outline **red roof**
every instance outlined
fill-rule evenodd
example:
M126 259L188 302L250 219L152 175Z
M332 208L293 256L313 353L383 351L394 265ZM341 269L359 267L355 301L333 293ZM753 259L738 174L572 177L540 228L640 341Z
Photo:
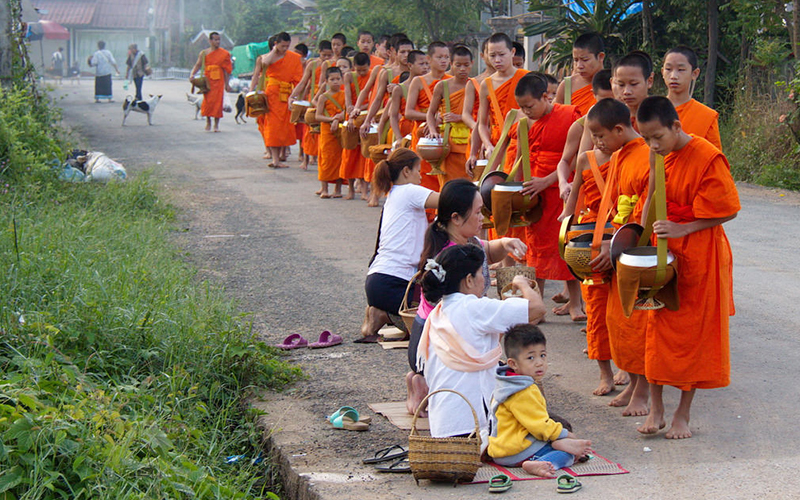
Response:
M47 11L40 17L65 25L80 26L96 28L149 30L149 25L147 12L150 4L150 0L34 0L34 6L38 9ZM155 29L168 29L170 24L177 21L176 0L155 0Z

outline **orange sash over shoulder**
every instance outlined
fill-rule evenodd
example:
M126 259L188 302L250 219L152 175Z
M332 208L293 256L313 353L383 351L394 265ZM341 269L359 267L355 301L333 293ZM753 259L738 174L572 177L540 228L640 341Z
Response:
M269 147L280 147L293 145L296 141L295 128L290 125L290 110L288 104L288 98L293 88L302 79L303 69L301 57L293 51L287 51L284 57L267 67L266 73L267 81L265 91L268 101L268 112L258 118L259 127L262 133L265 145Z
M589 112L589 110L596 102L593 92L592 85L589 84L573 92L571 104L577 107L583 117Z
M522 77L529 73L522 69L517 69L513 76L495 90L490 77L485 80L487 86L490 109L490 126L492 142L496 144L500 136L505 119L505 117L509 110L517 108L516 100L514 95L517 84Z
M340 178L340 170L342 155L342 149L338 139L332 132L330 123L324 122L320 124L318 172L318 180L328 182L334 182ZM327 93L320 97L318 106L324 106L325 115L332 117L341 112L344 108L344 93L341 89L338 93L330 95ZM324 96L329 95L328 99Z
M718 149L722 151L720 135L718 123L718 113L714 110L692 98L691 100L677 107L676 108L683 129L686 133L693 134L706 139L710 142Z
M223 118L223 101L225 89L225 82L224 75L232 73L232 64L229 52L221 48L206 53L204 73L210 90L203 95L203 101L201 107L201 115L206 117Z

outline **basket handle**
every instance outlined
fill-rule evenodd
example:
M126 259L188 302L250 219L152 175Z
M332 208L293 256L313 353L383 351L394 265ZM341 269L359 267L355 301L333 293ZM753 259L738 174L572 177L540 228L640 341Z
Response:
M408 305L407 300L408 295L412 285L414 285L423 272L424 271L417 271L411 279L408 284L400 306L400 310L406 309Z
M475 423L474 436L478 436L480 433L478 416L468 399L464 395L457 391L445 388L434 391L428 394L422 401L415 412L412 422L412 428L410 434L412 436L417 435L417 430L416 425L420 410L423 407L430 397L438 393L445 392L453 393L461 397L468 405L472 413Z

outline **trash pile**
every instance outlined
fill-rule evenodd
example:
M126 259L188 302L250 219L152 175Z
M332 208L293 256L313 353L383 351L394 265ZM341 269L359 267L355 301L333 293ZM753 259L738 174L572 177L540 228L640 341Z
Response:
M74 149L68 155L65 162L56 168L60 168L59 179L71 182L105 182L117 180L125 180L127 176L125 168L119 163L113 160L103 153L98 151L90 151Z

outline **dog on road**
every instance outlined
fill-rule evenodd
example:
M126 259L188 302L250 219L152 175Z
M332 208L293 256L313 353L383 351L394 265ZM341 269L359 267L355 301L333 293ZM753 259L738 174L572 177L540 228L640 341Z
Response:
M189 104L195 107L195 120L199 120L199 115L201 111L203 96L202 94L194 94L186 93L187 100Z
M238 95L236 105L236 110L237 112L235 116L235 120L238 125L240 118L243 124L247 124L246 120L244 119L245 115L245 93L241 91Z
M137 100L132 96L127 96L123 104L123 110L124 114L122 123L123 127L127 118L131 111L147 114L148 125L152 125L152 116L156 108L162 97L162 95L155 96L151 95L148 99L142 100Z

